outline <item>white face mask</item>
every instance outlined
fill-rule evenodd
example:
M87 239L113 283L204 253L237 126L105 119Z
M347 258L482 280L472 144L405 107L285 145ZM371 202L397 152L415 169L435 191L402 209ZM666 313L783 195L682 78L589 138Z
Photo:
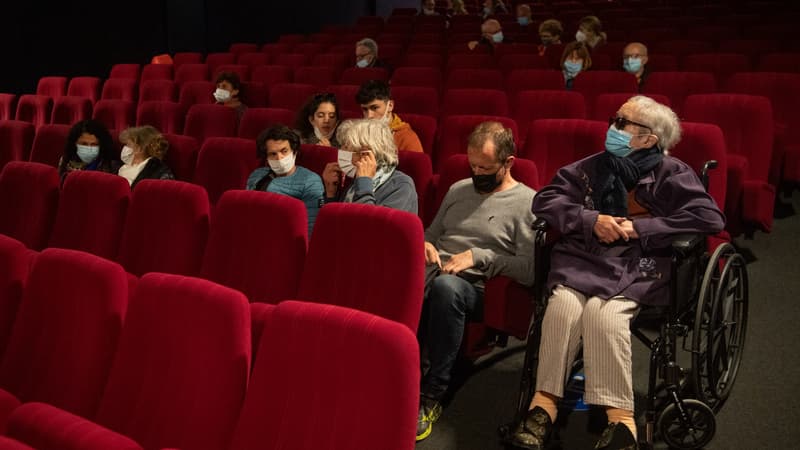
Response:
M352 163L352 157L353 153L345 150L339 149L338 152L338 163L339 167L346 176L350 178L354 178L356 173L356 167Z
M99 146L91 146L76 144L77 154L81 161L87 164L92 162L98 157L99 153Z
M366 59L362 59L358 61L357 60L356 66L360 68L365 68L369 65L369 61Z
M325 134L323 134L319 128L315 126L313 126L314 132L315 135L318 140L329 139L333 134L335 130L335 128L330 131L329 133Z
M293 153L283 158L278 160L267 159L267 161L272 171L279 175L283 175L288 173L294 168L296 155Z
M390 125L392 118L392 114L391 116L392 109L390 106L389 102L387 100L387 105L384 114L379 120L383 123L387 125L387 126ZM393 107L393 103L391 106Z
M580 42L584 42L587 40L587 36L586 35L583 31L579 30L576 33L575 37L576 41Z
M217 102L224 102L230 100L231 96L231 92L224 89L218 88L217 88L213 94L214 97Z
M134 152L132 148L126 145L122 148L122 150L120 156L120 158L123 163L130 166L133 160L133 154Z

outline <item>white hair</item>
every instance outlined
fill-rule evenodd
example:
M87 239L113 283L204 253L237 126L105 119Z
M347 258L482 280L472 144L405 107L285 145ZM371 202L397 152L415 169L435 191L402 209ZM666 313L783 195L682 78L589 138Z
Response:
M642 124L649 126L653 134L658 137L658 145L661 150L665 152L672 148L680 141L682 132L679 119L673 110L666 106L657 102L651 98L642 95L638 95L629 99L628 102L634 104Z
M340 125L337 134L337 139L342 147L346 147L355 150L362 148L368 148L373 151L376 161L379 166L396 166L398 162L397 149L392 132L388 125L381 120L373 119L351 119L345 121Z
M376 59L378 55L378 45L376 41L370 38L363 38L356 43L356 46L365 46Z

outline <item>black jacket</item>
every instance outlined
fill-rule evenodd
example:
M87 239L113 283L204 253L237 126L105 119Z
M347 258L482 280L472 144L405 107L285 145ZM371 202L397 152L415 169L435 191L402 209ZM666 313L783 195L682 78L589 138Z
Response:
M175 178L169 167L160 159L153 157L148 160L145 166L136 178L131 184L131 190L135 187L138 182L145 179L151 179L174 180Z

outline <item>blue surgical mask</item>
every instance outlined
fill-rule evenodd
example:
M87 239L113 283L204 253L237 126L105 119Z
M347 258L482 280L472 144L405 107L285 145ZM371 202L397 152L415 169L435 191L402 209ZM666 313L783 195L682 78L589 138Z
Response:
M521 26L527 26L530 22L528 17L522 16L517 18L518 24Z
M564 69L566 73L568 78L572 78L576 77L583 67L583 62L582 60L575 62L567 60L564 63Z
M623 66L626 72L633 74L637 73L642 67L642 62L640 58L628 57L630 58L625 58L623 62Z
M504 37L502 31L500 31L498 32L493 34L492 37L492 41L495 43L500 43L503 41Z
M98 157L99 153L99 146L91 146L76 144L77 155L81 160L83 162L87 164L92 162Z
M630 145L631 140L633 136L629 133L623 130L619 130L612 124L607 131L607 134L605 144L606 151L618 157L625 157L631 154L633 150Z
M362 60L357 61L356 66L360 68L366 68L370 62L365 59L360 59Z

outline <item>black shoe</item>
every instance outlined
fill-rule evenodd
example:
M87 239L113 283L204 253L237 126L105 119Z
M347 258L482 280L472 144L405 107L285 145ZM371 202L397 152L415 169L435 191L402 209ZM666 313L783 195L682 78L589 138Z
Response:
M442 411L442 406L438 401L423 395L420 398L420 402L416 437L416 441L420 441L428 437L432 431L432 426L438 419L441 415Z
M637 441L627 426L621 423L610 423L603 432L595 446L595 450L638 450L639 448Z
M530 450L543 450L549 439L553 425L548 413L542 408L537 406L533 409L528 411L525 417L516 427L508 439L508 444L518 448Z

